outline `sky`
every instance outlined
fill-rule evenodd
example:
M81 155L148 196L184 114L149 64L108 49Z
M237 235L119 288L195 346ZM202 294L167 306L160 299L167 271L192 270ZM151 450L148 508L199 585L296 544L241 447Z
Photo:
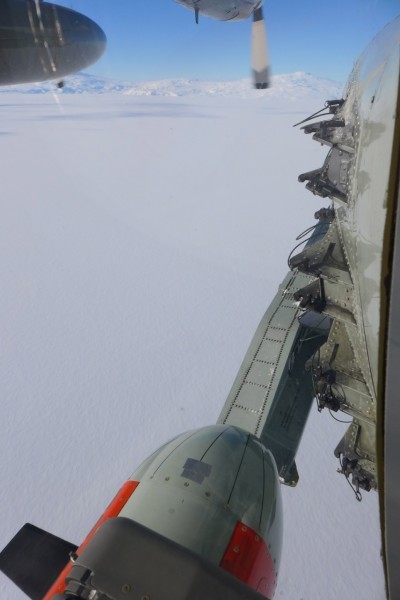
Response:
M196 26L193 12L171 0L66 0L58 2L84 13L95 20L107 33L108 47L104 56L90 71L98 75L138 81L168 78L215 79L219 80L244 78L250 76L250 49L251 21L218 22L204 16ZM344 83L355 59L374 35L387 23L400 13L399 0L337 0L333 2L286 0L270 0L264 3L264 12L267 22L268 40L273 74L303 71Z

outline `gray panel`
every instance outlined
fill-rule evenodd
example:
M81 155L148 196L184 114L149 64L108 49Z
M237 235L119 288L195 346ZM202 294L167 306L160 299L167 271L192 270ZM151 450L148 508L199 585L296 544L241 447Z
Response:
M228 417L230 425L240 427L248 431L256 431L257 425L259 418L259 412L251 412L237 405L235 405L230 408L229 416Z
M285 369L291 354L293 346L301 326L297 320L298 308L293 298L292 292L309 283L313 279L303 274L289 272L282 283L275 297L260 323L253 338L218 420L219 423L233 423L247 429L255 434L259 435L267 418L270 403L266 404L266 400L270 397L272 402L281 376ZM231 409L238 406L262 411L261 417L256 423L253 418L247 418L244 411L240 413ZM247 384L248 380L267 387L261 388ZM266 370L261 369L259 361L264 361ZM277 327L277 323L286 324L286 328ZM243 422L238 422L241 414Z
M296 315L297 307L286 303L287 304L282 304L282 308L287 310L280 310L275 312L270 321L270 326L276 328L280 328L286 331L291 325Z
M269 387L273 376L275 372L276 367L257 360L255 360L251 366L251 367L246 378L246 382L255 384L260 386L267 390Z
M303 432L313 397L313 392L310 373L305 371L305 363L325 340L329 332L329 326L321 331L308 329L300 324L298 318L300 311L292 293L311 282L313 278L298 272L294 273L290 272L285 279L257 329L220 416L219 422L238 426L257 435L272 452L282 481L291 485L297 482L297 472L293 465L295 454Z
M101 599L106 600L147 599L182 600L218 600L225 598L231 600L265 600L265 598L217 566L150 530L128 519L118 517L105 522L100 528L89 545L78 558L67 579L67 589L65 594L57 595L54 600L67 600L72 597L81 598L100 597L95 590L101 590Z
M280 354L282 349L282 343L269 339L263 339L259 349L255 356L257 360L261 360L274 365L277 363ZM283 338L283 333L287 334L287 331L282 332L282 336Z
M274 327L269 324L268 329L266 333L267 339L271 341L282 342L284 341L287 335L287 330L283 329L279 327Z
M255 412L259 415L263 407L268 393L268 389L250 383L244 382L235 400L234 405L247 409L253 412Z

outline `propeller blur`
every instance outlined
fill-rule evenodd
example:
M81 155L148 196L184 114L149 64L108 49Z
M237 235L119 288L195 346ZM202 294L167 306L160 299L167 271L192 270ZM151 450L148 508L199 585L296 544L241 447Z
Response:
M269 63L267 45L267 39L262 8L262 0L238 0L234 3L230 0L175 0L180 4L194 11L196 23L199 23L200 14L221 21L236 21L246 19L252 16L253 20L252 33L252 63L254 86L258 89L264 89L268 87L270 83L269 72Z

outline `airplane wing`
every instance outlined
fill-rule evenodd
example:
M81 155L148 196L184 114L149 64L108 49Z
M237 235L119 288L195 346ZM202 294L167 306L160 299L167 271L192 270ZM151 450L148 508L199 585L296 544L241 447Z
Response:
M329 202L329 207L317 213L318 223L306 247L288 260L291 269L257 330L218 421L239 426L257 435L274 453L282 482L294 485L298 478L294 458L314 395L320 411L327 408L333 414L341 410L352 423L334 451L341 464L340 470L353 488L357 499L361 501L361 491L379 490L385 564L390 598L400 598L400 580L396 574L400 558L398 549L400 485L398 471L400 410L398 401L400 353L400 220L399 211L400 145L400 16L385 28L371 43L357 61L349 79L343 98L326 101L323 115L330 116L316 123L314 114L306 120L303 131L330 149L322 166L300 175L299 179L316 196Z
M260 323L244 359L217 423L239 426L260 438L266 447L271 449L276 462L281 482L292 486L296 485L299 478L294 460L314 397L311 374L311 370L306 371L303 366L326 341L330 326L330 319L318 316L314 321L306 323L299 318L302 312L294 296L295 291L309 284L315 278L298 272L294 273L290 271L282 283L279 290Z
M400 597L398 534L400 528L398 460L399 450L400 317L399 312L400 274L400 91L400 16L375 38L356 63L342 98L328 100L323 110L329 118L315 122L316 114L305 120L304 132L329 148L324 164L299 176L313 194L329 203L314 214L317 221L303 249L288 256L289 272L256 331L216 425L180 435L147 459L128 481L129 494L122 489L77 552L46 597L51 597L61 589L61 597L97 597L99 589L107 598L131 592L128 575L140 583L140 590L154 589L160 597L218 597L231 590L239 598L259 592L270 598L275 590L280 551L281 525L279 476L281 483L296 485L298 478L295 457L314 396L319 410L346 414L352 422L335 450L343 474L359 501L362 491L378 489L381 506L384 556L389 596L393 600ZM0 568L21 586L20 557L29 555L31 529L26 530L0 554ZM52 543L58 548L56 572L72 545L39 531L45 558ZM187 587L186 574L192 572L189 582L203 581L212 592L205 593L201 586ZM157 547L156 565L164 577L157 577L148 569ZM247 593L243 583L254 588ZM39 558L35 571L43 567ZM178 592L166 586L178 585ZM135 560L138 571L132 573Z
M391 600L400 597L400 579L398 575L398 567L400 560L398 537L400 530L400 483L398 458L400 453L399 433L400 419L400 406L398 400L398 392L400 385L399 367L400 363L400 214L400 35L400 17L392 24L392 32L397 33L397 52L392 61L387 61L386 71L391 69L393 81L390 88L392 105L386 116L386 122L389 121L389 136L393 131L392 146L387 146L386 153L392 151L386 191L384 198L387 214L385 225L382 255L380 326L378 369L378 392L377 439L379 487L383 552L388 590Z

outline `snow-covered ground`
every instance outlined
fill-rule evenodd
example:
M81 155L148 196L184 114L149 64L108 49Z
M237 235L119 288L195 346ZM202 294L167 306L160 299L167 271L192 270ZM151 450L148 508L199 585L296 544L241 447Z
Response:
M256 326L287 271L286 258L295 243L295 236L314 223L313 213L324 204L297 184L297 174L321 165L325 151L291 125L322 106L322 101L336 92L323 83L292 89L289 75L281 91L241 94L197 93L193 85L187 94L128 94L123 90L99 94L0 94L1 194L0 245L0 429L0 508L0 547L4 546L24 522L30 522L79 544L122 483L146 456L176 433L215 422ZM378 497L372 492L359 504L342 476L338 475L333 451L345 427L313 409L297 460L301 480L296 489L283 488L285 525L283 553L276 600L384 600L384 587L380 556ZM1 575L0 600L18 600L25 597ZM180 91L175 81L165 87Z
M199 96L217 96L258 99L263 98L267 100L276 99L282 100L297 101L305 97L309 98L311 93L324 98L341 91L341 86L331 80L315 76L309 73L299 72L272 76L272 87L267 90L254 90L250 79L219 81L213 81L193 80L181 78L139 82L124 81L98 77L85 72L81 72L70 76L64 81L63 94L85 94L89 93L102 94L114 93L137 96L160 96L164 97ZM0 89L1 94L14 94L17 88L19 93L36 94L46 94L54 92L55 88L54 82L43 82L26 84L15 86L6 86Z

